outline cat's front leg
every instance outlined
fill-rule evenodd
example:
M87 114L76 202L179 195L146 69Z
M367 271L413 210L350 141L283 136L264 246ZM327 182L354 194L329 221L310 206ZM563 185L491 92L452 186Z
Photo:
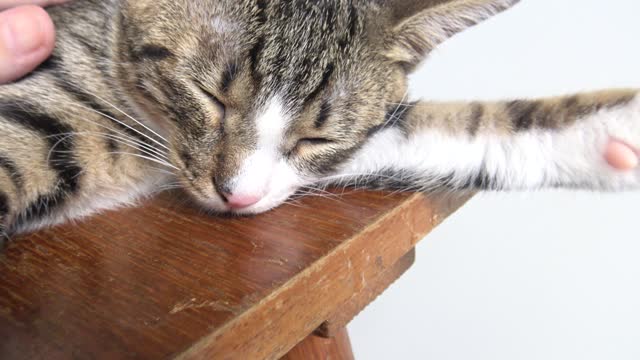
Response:
M425 102L404 106L393 119L394 125L376 134L354 158L339 171L343 179L353 175L369 174L368 181L382 187L432 189L443 187L457 189L516 190L556 187L602 190L640 189L640 169L621 171L608 163L604 156L612 138L636 149L640 147L640 97L637 91L626 91L601 92L549 99L480 103L437 103Z

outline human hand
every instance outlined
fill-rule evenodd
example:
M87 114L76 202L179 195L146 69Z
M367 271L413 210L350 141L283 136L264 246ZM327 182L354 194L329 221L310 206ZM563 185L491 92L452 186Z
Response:
M0 0L0 39L0 84L16 80L34 69L49 56L53 49L55 40L55 32L53 22L41 6L63 3L68 0Z
M639 164L640 150L632 148L626 144L616 140L611 140L609 143L605 152L605 158L610 165L619 170L626 171L635 169Z

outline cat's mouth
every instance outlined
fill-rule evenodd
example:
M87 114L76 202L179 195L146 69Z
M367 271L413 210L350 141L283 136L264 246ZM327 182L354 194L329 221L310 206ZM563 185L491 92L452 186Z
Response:
M273 209L283 204L303 186L312 180L300 174L284 160L253 156L243 161L237 169L228 171L236 175L230 177L214 176L217 170L211 170L195 171L185 165L179 173L179 182L186 191L202 206L207 210L215 213L245 215L256 215ZM196 168L207 169L207 166L202 165Z
M252 203L245 203L231 202L218 196L210 197L204 197L199 194L195 196L197 202L206 209L215 213L224 214L242 215L243 216L260 214L273 209L287 202L287 200L296 192L293 190L288 193L277 195L268 195L258 200L254 199L246 200Z
M299 186L292 186L275 189L269 189L262 195L225 195L218 193L213 186L203 186L196 181L189 181L184 188L198 204L209 211L220 214L247 215L256 215L273 209L287 202L287 200L295 194Z

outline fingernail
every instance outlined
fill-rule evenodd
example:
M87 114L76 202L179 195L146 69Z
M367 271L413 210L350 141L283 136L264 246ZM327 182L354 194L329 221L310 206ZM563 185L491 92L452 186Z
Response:
M4 26L2 35L5 43L11 53L15 56L20 56L27 55L39 49L44 43L45 38L42 26L39 18L22 12L17 12L8 18Z

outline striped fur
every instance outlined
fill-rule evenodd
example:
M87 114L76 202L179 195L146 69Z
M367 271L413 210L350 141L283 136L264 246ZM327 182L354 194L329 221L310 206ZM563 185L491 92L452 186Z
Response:
M640 169L624 172L612 168L602 156L611 137L630 144L640 144L640 96L637 91L620 90L549 99L527 101L523 100L492 103L419 103L408 107L395 125L377 133L350 161L342 165L340 171L329 180L380 188L409 189L426 191L451 190L528 190L557 187L612 191L640 189Z
M209 210L244 214L257 213L276 207L303 186L365 179L371 186L411 189L455 188L514 189L560 186L615 190L638 187L638 173L617 174L603 164L598 152L610 135L638 145L638 99L635 91L614 91L543 100L521 100L498 103L406 103L406 77L441 41L515 4L516 0L196 0L78 0L49 10L59 31L55 53L38 70L17 82L0 87L0 225L4 233L11 234L83 216L123 204L135 204L137 199L168 188L181 187Z

